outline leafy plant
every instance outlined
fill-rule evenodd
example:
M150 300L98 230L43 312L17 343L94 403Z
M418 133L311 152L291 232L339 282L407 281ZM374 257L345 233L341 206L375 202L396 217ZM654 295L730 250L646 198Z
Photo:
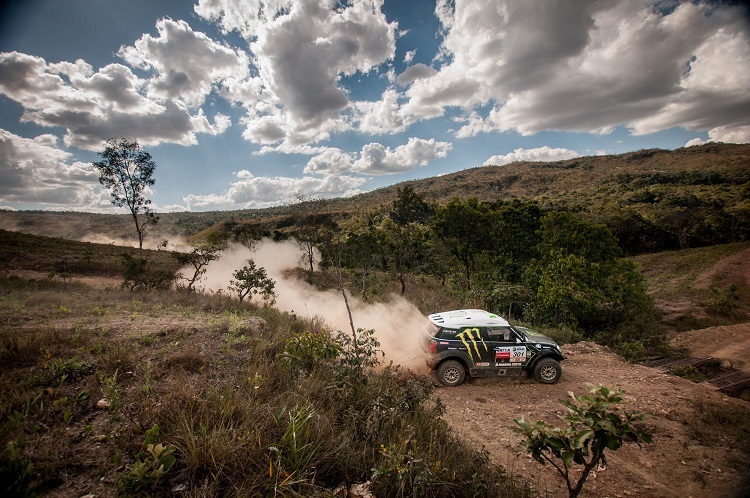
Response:
M738 291L738 286L735 284L731 284L726 290L722 291L715 287L711 288L711 300L707 307L709 312L720 316L729 317L739 308L739 303L740 297Z
M117 380L118 371L115 371L112 376L100 375L100 386L105 400L109 403L110 413L115 416L120 406L121 396L121 389Z
M140 452L136 457L136 462L128 467L129 472L125 479L131 489L139 489L151 486L158 482L171 468L176 461L176 457L174 454L176 450L174 446L156 443L156 440L160 434L159 426L156 423L152 428L146 432L144 443L145 451Z
M246 265L233 273L234 280L230 281L229 290L237 293L241 302L250 294L256 295L260 294L262 298L267 304L272 305L275 301L275 284L274 280L268 277L264 268L256 266L254 260L248 260Z
M372 468L372 477L373 481L383 477L393 480L398 484L397 497L409 496L422 495L424 492L435 479L434 473L426 463L424 457L421 453L417 441L414 437L414 427L409 426L400 441L388 445L380 444L381 464Z
M587 395L577 396L571 392L569 400L559 400L568 410L568 414L565 418L568 423L567 427L561 428L550 426L543 421L529 422L522 417L514 420L517 425L514 430L525 438L523 444L535 460L542 464L550 463L566 483L570 497L578 496L591 471L601 462L606 464L605 450L617 451L625 442L639 442L653 443L651 435L633 424L643 419L643 415L637 412L620 412L616 405L622 402L625 391L619 389L615 392L603 386L598 388L592 387ZM574 464L582 467L576 483L570 471Z
M335 341L326 331L318 333L298 333L286 340L283 353L280 356L286 365L296 371L310 374L315 368L326 364L331 360L338 357L342 352L340 342Z
M158 444L149 444L146 450L148 454L145 460L139 460L128 467L130 473L128 477L135 489L152 485L158 481L172 466L176 462L176 457L174 456L175 448L170 445L165 446L160 443Z
M618 349L620 353L626 360L631 361L635 361L639 360L645 356L646 349L642 341L638 340L633 340L619 344Z
M64 360L58 357L46 364L47 376L48 381L57 383L61 385L68 381L75 380L91 372L92 367L81 360L77 357L74 357Z
M288 411L289 420L283 434L278 442L269 448L271 454L276 456L276 483L281 476L279 470L286 474L280 486L289 483L292 476L296 476L295 482L299 482L304 479L309 470L310 463L317 451L320 444L317 440L313 420L316 415L315 408L308 402L297 404ZM281 425L285 408L284 406L276 413L272 415L277 426ZM273 474L273 460L268 467Z
M166 269L159 265L155 259L151 259L141 256L135 257L128 253L122 253L123 279L122 287L132 291L139 290L168 289L175 279L175 274L170 270ZM138 314L135 309L133 314Z
M336 340L341 346L342 354L340 358L340 365L345 372L357 374L363 373L365 369L377 366L380 362L377 354L381 354L384 358L385 354L380 348L380 344L374 335L376 330L372 329L366 330L359 328L353 337L341 331L338 332Z

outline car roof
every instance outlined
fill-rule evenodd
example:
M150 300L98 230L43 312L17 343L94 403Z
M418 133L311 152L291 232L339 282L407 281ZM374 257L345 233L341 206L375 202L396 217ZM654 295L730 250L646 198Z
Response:
M470 326L507 326L510 324L502 317L483 310L473 309L465 309L461 310L446 311L429 315L428 318L431 322L438 326L450 328L458 328Z

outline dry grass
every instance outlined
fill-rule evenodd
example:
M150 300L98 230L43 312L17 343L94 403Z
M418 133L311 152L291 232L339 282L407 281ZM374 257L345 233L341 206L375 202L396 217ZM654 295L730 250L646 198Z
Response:
M329 496L336 486L372 480L374 467L383 470L372 483L378 496L469 496L483 489L495 496L522 496L495 466L453 436L440 416L441 409L429 396L431 384L420 378L389 370L364 376L323 358L308 374L289 367L281 359L287 338L306 331L329 334L319 319L305 320L270 308L256 309L224 297L164 291L133 293L117 289L101 290L59 281L28 281L0 278L0 400L0 490L4 496L47 494L54 496L80 496L91 493L101 496L167 496L173 487L189 489L188 496ZM163 478L134 477L132 469L160 464L146 446L159 443L175 450L176 461ZM103 397L110 403L107 410L96 406Z

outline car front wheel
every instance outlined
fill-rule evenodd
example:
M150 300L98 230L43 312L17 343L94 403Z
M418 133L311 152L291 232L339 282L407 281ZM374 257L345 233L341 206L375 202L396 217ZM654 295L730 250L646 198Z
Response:
M448 360L440 365L437 371L437 378L441 384L451 387L461 385L465 378L465 370L462 364L454 360Z
M534 366L534 377L538 382L548 384L554 384L561 378L562 370L559 362L552 358L543 358Z

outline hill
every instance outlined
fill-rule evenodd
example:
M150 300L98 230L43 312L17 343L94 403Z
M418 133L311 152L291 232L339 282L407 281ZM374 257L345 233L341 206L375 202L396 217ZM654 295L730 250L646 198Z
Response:
M338 217L345 217L386 205L394 200L398 189L408 185L430 202L441 204L454 197L464 198L473 197L488 201L517 199L536 200L546 208L565 209L585 213L593 219L607 224L620 239L626 253L650 252L742 240L750 233L750 144L711 144L674 150L649 149L617 155L589 156L557 162L519 162L506 165L472 168L437 177L406 182L351 197L325 200L325 209ZM0 228L39 235L93 241L132 240L133 236L129 216L66 212L0 211ZM157 243L164 239L187 238L205 229L227 221L254 224L268 229L289 226L290 208L281 206L267 209L194 213L163 213L151 240Z

